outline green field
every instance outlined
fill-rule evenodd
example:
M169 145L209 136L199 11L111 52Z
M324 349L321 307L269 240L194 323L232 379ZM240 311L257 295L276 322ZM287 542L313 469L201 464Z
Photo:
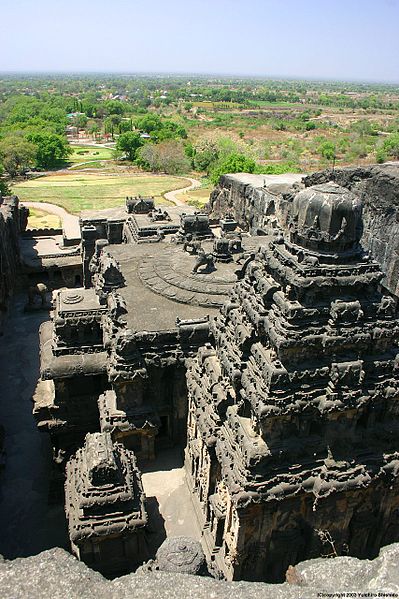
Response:
M187 179L168 176L161 176L145 174L116 176L100 174L71 172L46 176L31 180L21 182L13 186L13 191L22 201L47 202L64 207L68 212L76 214L85 209L101 209L115 207L123 204L127 196L134 196L139 194L143 196L155 196L157 204L170 205L162 196L165 192L181 188L190 184Z
M74 164L96 160L108 160L113 159L113 150L109 148L104 147L100 147L80 146L71 145L73 152L68 158L68 162Z
M41 210L30 208L27 228L30 229L55 228L61 228L61 222L58 216L49 213Z

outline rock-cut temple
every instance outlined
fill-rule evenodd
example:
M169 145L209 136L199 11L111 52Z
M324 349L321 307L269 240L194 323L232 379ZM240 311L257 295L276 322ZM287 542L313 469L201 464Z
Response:
M345 553L365 558L377 555L379 547L399 539L398 355L399 323L395 314L395 300L379 290L382 274L377 263L359 246L362 224L360 201L350 192L331 182L300 191L292 202L289 229L258 251L212 325L213 340L200 348L196 357L189 362L187 377L189 396L188 440L186 452L187 477L193 493L197 514L202 524L204 549L213 570L223 578L272 581L283 580L287 567L307 558Z
M6 279L0 272L0 298L4 303L18 268L23 282L53 291L51 317L40 329L40 377L33 399L37 427L50 435L54 461L50 488L53 501L64 501L72 551L78 558L111 577L131 570L152 557L147 538L157 532L143 488L141 470L169 447L177 446L184 457L185 474L209 572L220 579L282 582L289 567L311 557L345 555L373 559L382 546L399 540L399 379L397 285L399 270L399 168L388 166L279 177L241 174L224 176L212 194L207 212L197 213L189 206L155 210L153 198L128 198L124 207L81 214L81 240L62 240L61 230L20 238L21 264L11 264ZM0 237L13 249L26 224L26 210L18 208L18 198L0 199ZM168 539L168 560L183 564L203 554L189 541ZM44 293L40 307L31 296L27 309L46 309Z

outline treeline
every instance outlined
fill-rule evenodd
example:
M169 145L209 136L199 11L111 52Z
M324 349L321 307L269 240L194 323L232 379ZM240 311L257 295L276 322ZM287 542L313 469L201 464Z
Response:
M41 99L29 96L12 96L0 105L0 171L6 171L11 178L21 174L32 168L45 169L54 168L68 157L70 150L65 134L65 128L67 123L66 110L66 101L63 97L51 96ZM3 180L3 193L5 185Z
M79 111L85 113L88 118L103 118L115 113L112 104L105 105L101 100L108 94L112 97L123 96L127 107L115 107L126 112L165 105L177 104L181 101L193 101L200 99L205 101L235 103L245 106L260 102L317 104L323 106L370 109L399 110L399 89L398 85L347 82L279 80L256 78L162 75L90 75L46 76L3 76L0 80L0 97L6 99L14 93L39 95L52 94L74 102L69 111Z
M308 160L336 161L341 160L348 162L373 155L377 161L399 157L399 119L391 116L382 127L364 119L352 125L339 120L320 118L324 106L372 111L399 109L399 86L321 82L188 76L61 75L57 76L0 76L0 169L13 178L32 169L53 169L65 164L71 151L66 134L67 129L72 136L84 130L84 135L98 142L115 141L115 158L128 160L144 169L173 174L184 174L192 170L204 173L213 182L224 172L280 172L295 170ZM269 140L254 140L250 132L263 124L277 131L293 133ZM280 163L264 166L258 163L267 160ZM318 134L327 129L328 139ZM265 109L268 103L277 105ZM288 103L292 106L276 106ZM251 108L241 112L240 108Z
M259 163L256 155L244 141L238 143L227 137L218 136L210 137L201 137L194 142L187 141L184 129L173 123L164 122L155 115L148 115L139 121L141 129L151 134L150 138L143 138L138 131L127 132L120 135L116 141L117 157L124 156L141 168L155 172L160 172L170 174L186 174L191 171L204 173L211 183L216 183L222 174L237 172L279 174L290 171L295 172L299 169L293 162L285 161L279 164L263 165Z

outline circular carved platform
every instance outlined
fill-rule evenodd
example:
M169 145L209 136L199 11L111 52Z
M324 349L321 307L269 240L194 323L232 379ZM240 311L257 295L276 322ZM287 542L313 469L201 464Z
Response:
M166 247L162 255L145 257L139 267L139 275L142 282L154 292L177 302L206 307L219 307L223 305L231 288L237 279L235 271L240 267L233 262L228 264L220 263L215 264L216 269L211 272L200 272L206 267L200 267L198 273L191 273L197 257L183 251L182 246L176 246ZM206 252L212 252L212 243L203 243Z
M70 292L72 293L65 294L63 297L63 303L68 304L75 304L79 303L84 299L82 294L78 293L76 293Z

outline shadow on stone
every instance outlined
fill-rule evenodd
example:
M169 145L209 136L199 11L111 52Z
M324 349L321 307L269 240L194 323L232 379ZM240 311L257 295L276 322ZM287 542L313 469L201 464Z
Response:
M143 474L148 473L162 471L168 471L180 468L183 466L184 460L183 447L176 447L174 448L169 448L156 456L156 459L151 461L147 460L139 461L140 470Z
M0 422L4 429L5 464L0 479L0 551L7 559L32 555L56 546L68 548L69 544L67 534L63 505L48 505L49 479L52 467L51 445L47 436L39 432L33 417L31 400L39 375L39 345L38 330L41 323L48 319L48 314L40 310L29 314L23 312L25 297L21 295L14 298L0 343L0 361L2 373L0 384Z
M160 512L159 507L159 503L156 497L146 497L146 505L148 516L147 537L149 554L150 558L154 559L157 551L166 538L165 521Z

